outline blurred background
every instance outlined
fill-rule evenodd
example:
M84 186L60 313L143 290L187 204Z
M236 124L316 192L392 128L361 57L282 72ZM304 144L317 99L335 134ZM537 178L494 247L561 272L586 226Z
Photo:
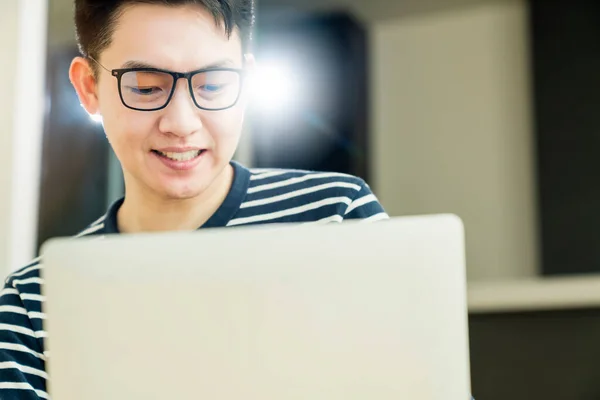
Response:
M439 213L457 213L466 225L473 392L477 399L600 399L600 283L599 206L600 134L600 2L584 0L259 0L254 53L269 79L263 81L264 96L254 102L236 159L252 167L282 167L347 172L366 179L391 216ZM2 0L0 7L0 127L0 184L4 191L0 199L0 270L4 275L30 260L49 237L74 235L104 213L109 204L124 194L121 170L104 137L102 126L82 109L66 75L71 59L77 54L72 17L72 0Z

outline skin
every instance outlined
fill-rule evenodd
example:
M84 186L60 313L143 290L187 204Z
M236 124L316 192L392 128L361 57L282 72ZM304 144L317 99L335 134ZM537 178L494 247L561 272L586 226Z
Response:
M229 165L240 139L247 101L245 91L234 108L220 111L201 110L194 105L185 79L179 80L171 102L165 109L151 112L136 111L126 108L120 100L116 79L108 72L100 67L97 79L88 61L78 57L73 60L69 71L71 81L87 113L101 115L107 137L123 168L126 194L124 203L118 213L119 229L123 232L182 230L194 230L208 220L220 206L230 190L233 178L233 168ZM228 39L224 28L216 25L213 17L199 6L181 6L173 7L140 4L126 7L116 26L111 43L99 56L98 62L110 70L122 68L125 63L134 61L177 72L188 72L226 61L226 67L252 69L254 62L252 55L243 55L241 40L236 29ZM151 150L187 147L205 149L199 164L191 170L179 171L165 166Z

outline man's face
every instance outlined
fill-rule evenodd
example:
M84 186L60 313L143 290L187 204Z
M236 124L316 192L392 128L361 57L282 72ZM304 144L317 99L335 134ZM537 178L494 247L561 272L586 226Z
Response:
M133 192L154 195L164 199L188 199L199 195L220 177L233 156L241 133L244 113L244 103L241 99L234 107L219 111L200 110L194 103L186 79L180 79L168 106L162 110L146 112L129 109L122 104L119 94L117 80L100 67L96 89L99 109L107 136L123 168L128 195ZM109 70L122 68L127 63L138 62L161 69L179 72L190 72L218 63L224 63L231 68L242 68L243 58L240 38L237 30L228 38L223 27L217 26L211 14L197 6L170 7L151 5L134 5L127 8L117 22L110 46L102 52L98 61ZM195 154L201 149L200 155L190 161L182 162ZM163 153L168 153L179 162L166 158Z

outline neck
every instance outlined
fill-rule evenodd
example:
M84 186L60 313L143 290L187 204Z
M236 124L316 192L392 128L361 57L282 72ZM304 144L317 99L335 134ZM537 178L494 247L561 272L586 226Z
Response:
M158 198L138 190L127 192L125 199L117 214L117 221L120 233L129 233L171 231L191 231L199 228L217 211L225 199L232 185L234 173L232 165L228 165L209 187L198 196L188 199L170 199Z

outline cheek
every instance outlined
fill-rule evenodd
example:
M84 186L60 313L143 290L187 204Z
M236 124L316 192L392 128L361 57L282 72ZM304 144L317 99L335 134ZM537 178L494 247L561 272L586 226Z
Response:
M145 149L148 138L148 132L152 132L155 122L151 116L128 109L119 104L115 105L111 104L103 112L103 117L105 129L107 137L119 159L126 165L129 159L137 157L142 157L143 153L131 150L135 149Z
M113 146L116 147L121 143L139 140L137 132L145 132L153 123L147 115L131 110L122 105L116 84L116 80L103 80L100 85L99 98L100 111L102 115L107 136Z
M241 134L243 124L244 114L243 109L237 107L227 110L217 112L208 116L204 120L204 124L206 129L211 135L219 148L219 152L229 152L231 146L235 147Z

